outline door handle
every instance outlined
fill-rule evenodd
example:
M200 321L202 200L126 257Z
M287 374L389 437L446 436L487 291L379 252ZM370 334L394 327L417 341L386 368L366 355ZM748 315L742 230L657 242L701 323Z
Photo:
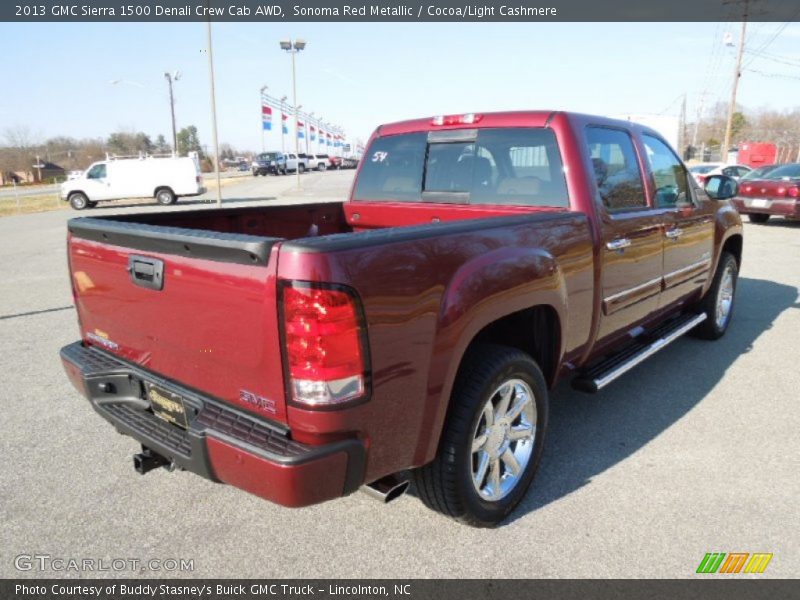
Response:
M162 260L146 257L134 255L130 255L127 270L130 274L131 280L135 285L142 287L159 291L163 289L164 281L164 264Z
M668 230L665 232L665 236L670 239L676 239L680 237L683 233L683 230L679 228L675 228Z
M621 251L630 246L631 244L630 240L626 238L618 238L608 242L607 241L606 246L608 250L617 251Z

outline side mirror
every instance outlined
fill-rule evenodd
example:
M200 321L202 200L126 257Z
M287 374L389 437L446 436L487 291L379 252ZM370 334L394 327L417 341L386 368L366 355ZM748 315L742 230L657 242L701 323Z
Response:
M731 177L723 175L712 175L706 179L704 186L705 191L709 197L715 200L724 200L732 198L738 194L738 183Z

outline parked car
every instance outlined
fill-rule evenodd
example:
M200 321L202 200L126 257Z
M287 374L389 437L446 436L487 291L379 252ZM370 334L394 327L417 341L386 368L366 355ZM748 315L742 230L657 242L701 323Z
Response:
M195 196L205 192L198 162L193 157L158 157L145 156L133 158L114 158L94 163L79 177L69 179L61 184L61 200L68 201L75 210L95 207L97 203L122 199L153 197L160 204L167 205L175 203L179 197Z
M704 185L706 179L712 175L722 174L737 180L747 174L751 169L749 166L736 164L716 163L705 163L691 166L690 165L689 170L692 174L699 185Z
M251 164L251 169L253 176L265 176L269 174L276 174L277 172L276 159L282 154L278 152L264 152L255 157Z
M765 223L773 216L782 216L789 219L800 219L800 163L792 163L775 166L757 178L748 178L742 181L738 195L733 199L733 204L741 214L746 214L751 222L761 224Z
M308 155L304 154L286 153L282 153L277 156L275 160L276 173L285 175L290 172L294 172L297 170L302 173L308 170L310 162Z
M776 164L771 164L762 166L753 169L740 178L740 183L746 181L750 180L761 179L765 177L769 172L782 165Z
M431 508L475 526L490 526L504 519L522 499L538 468L548 424L548 391L563 377L574 377L573 385L586 393L602 389L687 331L709 340L723 337L731 321L743 241L741 219L727 199L736 193L737 182L723 175L710 176L704 191L697 187L676 153L655 130L628 122L562 112L512 112L428 118L383 125L372 136L348 202L248 207L161 214L138 213L68 221L68 261L82 339L61 350L67 376L101 416L143 447L133 458L140 474L162 466L185 469L287 506L304 506L343 496L362 487L385 502L404 493L411 471L420 499ZM703 361L704 349L685 345L682 361Z
M330 162L330 158L328 154L317 154L315 155L311 155L310 167L316 170L323 171L327 169Z
M345 157L341 159L341 168L348 169L353 169L357 168L358 164L358 159L354 157Z
M332 155L330 156L329 157L329 167L327 168L332 168L337 169L341 168L342 161L341 157Z

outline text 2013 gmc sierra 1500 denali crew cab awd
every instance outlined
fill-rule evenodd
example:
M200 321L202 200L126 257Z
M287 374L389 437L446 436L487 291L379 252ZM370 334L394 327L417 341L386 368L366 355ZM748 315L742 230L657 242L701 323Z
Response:
M540 459L548 420L548 389L567 374L582 391L598 390L686 331L712 340L724 334L730 322L742 249L741 219L727 200L738 191L733 179L714 175L701 191L671 148L651 129L630 123L564 112L512 112L446 116L382 125L371 138L348 202L225 209L72 219L69 223L68 256L82 339L61 350L67 375L102 417L143 445L133 462L141 474L161 465L186 469L287 506L303 506L343 496L362 487L386 501L402 493L412 477L425 505L473 525L492 525L507 516L528 489Z

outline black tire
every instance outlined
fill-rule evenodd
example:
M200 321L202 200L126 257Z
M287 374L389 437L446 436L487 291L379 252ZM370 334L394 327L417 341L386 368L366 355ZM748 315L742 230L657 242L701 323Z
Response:
M327 167L326 166L324 163L320 163L319 165L318 163L318 170L321 171L325 171Z
M89 207L89 200L87 196L82 192L75 192L69 195L69 202L73 209L78 210L82 210Z
M301 174L305 172L305 168L304 164L300 163L301 164L298 164L297 168Z
M451 398L451 407L443 430L437 455L431 463L415 470L412 475L419 496L425 505L434 510L475 527L491 527L505 519L523 498L534 477L541 457L548 420L548 394L545 379L540 369L530 356L520 350L498 345L480 345L471 350L461 365ZM504 460L495 459L499 471L502 463L503 477L510 476L516 481L505 495L496 500L489 500L482 496L475 484L473 472L483 454L488 454L483 450L473 451L474 438L485 418L484 409L492 398L496 398L505 382L522 381L532 390L535 424L531 424L534 433L529 456L517 477L513 477ZM487 447L493 436L487 426L483 431ZM488 467L483 478L488 485L492 468ZM506 431L511 431L515 422L507 424Z
M697 306L697 312L706 314L707 318L692 331L692 335L699 338L709 340L716 340L723 336L729 327L732 318L735 301L735 293L738 276L738 264L735 257L727 252L722 252L720 259L711 287ZM727 294L726 272L730 272L732 288L730 292L730 301L723 317L720 294Z
M770 214L754 213L748 214L748 218L751 223L759 224L763 224L767 222L770 218Z
M252 173L253 176L256 177L260 174L259 173L257 170L253 170Z
M155 198L158 203L162 205L169 205L173 204L177 201L177 197L171 189L167 188L161 188L155 192Z

